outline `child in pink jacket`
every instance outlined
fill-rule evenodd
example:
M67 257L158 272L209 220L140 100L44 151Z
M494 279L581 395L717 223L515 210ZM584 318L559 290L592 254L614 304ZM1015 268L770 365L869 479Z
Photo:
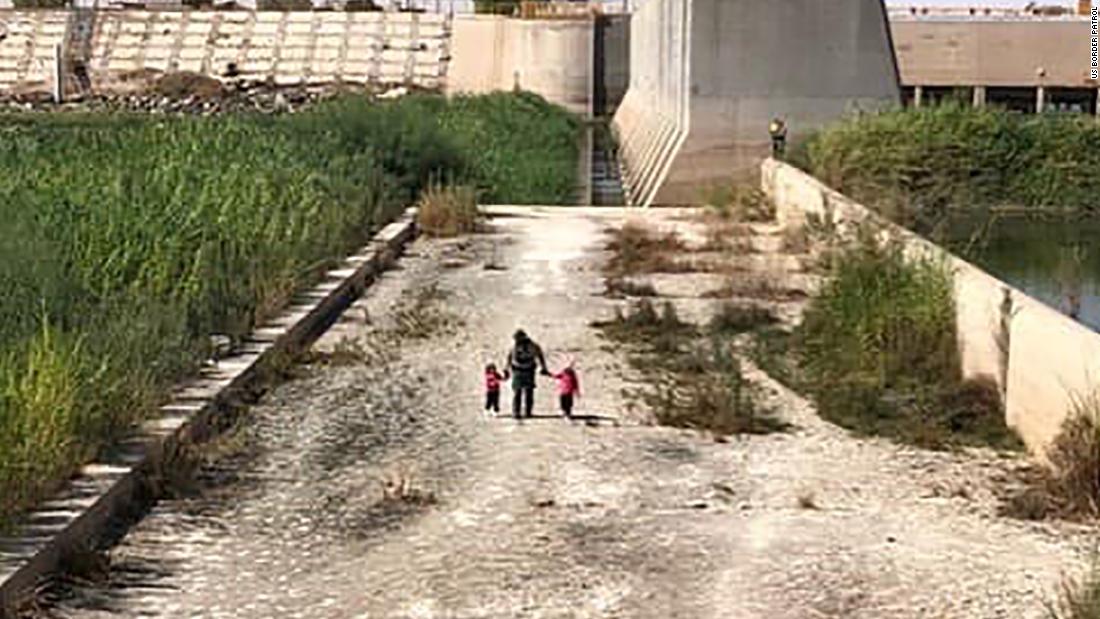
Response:
M501 382L505 377L500 374L494 364L488 364L485 369L485 383L486 397L485 410L494 414L499 413L500 407L500 400Z
M579 378L574 368L570 365L560 372L552 375L557 380L560 406L563 414L566 418L571 418L574 404L574 399L580 397Z

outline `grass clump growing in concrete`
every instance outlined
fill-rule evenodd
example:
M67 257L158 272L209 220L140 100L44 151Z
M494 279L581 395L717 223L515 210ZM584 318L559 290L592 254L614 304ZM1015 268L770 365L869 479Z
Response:
M1097 416L1100 412L1100 401L1094 396L1077 405L1063 424L1060 432L1046 453L1051 471L1044 482L1054 510L1063 515L1095 518L1100 516L1100 426L1097 422Z
M467 186L432 186L423 192L417 204L417 224L422 231L430 236L443 237L451 237L475 231L481 215L478 207L476 191Z
M1078 579L1065 579L1059 588L1056 600L1047 605L1047 615L1049 619L1100 619L1100 561L1093 557L1091 566L1087 572Z
M772 325L778 321L774 313L767 308L756 305L746 305L731 303L723 303L711 318L707 328L712 334L723 335L733 335L750 332Z
M619 277L608 279L606 283L606 294L611 297L621 298L622 297L654 297L658 296L658 292L652 284L648 282L643 282L633 281L629 279Z
M805 391L807 382L802 373L795 347L795 339L791 331L778 326L766 326L755 331L752 335L749 351L750 358L758 367L772 378L794 391Z
M607 265L607 274L617 277L640 273L666 272L680 272L686 270L686 266L675 258L675 254L686 251L686 246L674 232L658 233L638 223L630 222L612 231L608 248L613 254Z
M647 353L657 355L664 353L680 353L685 343L696 337L697 331L693 326L680 320L674 305L668 302L664 303L660 312L648 298L636 302L625 314L617 308L615 316L612 320L595 324L608 338L621 343L632 343L641 347Z
M941 448L962 444L1017 445L1013 436L1005 426L995 385L962 381L955 325L955 307L950 273L940 264L923 260L907 260L898 244L878 242L872 235L864 234L865 238L835 257L830 279L806 309L804 320L795 333L795 350L804 387L815 397L821 416L860 433L881 435L926 447Z
M679 357L664 365L664 371L653 373L654 387L646 399L660 425L710 431L720 436L742 434L765 434L786 429L786 424L777 419L768 411L762 409L755 398L752 385L744 378L739 361L732 351L730 340L713 336L702 346L695 346L682 351Z
M706 208L706 213L720 220L735 222L766 222L774 220L775 214L774 204L762 190L754 185L741 183L731 183L713 185L703 192L702 200Z
M1028 476L1026 487L1009 497L1001 511L1007 515L1028 520L1037 520L1052 516L1078 520L1094 520L1100 516L1100 422L1100 393L1095 393L1076 402L1063 423L1059 433L1045 452L1046 465Z
M732 434L759 434L783 430L786 426L757 403L752 385L745 379L727 333L718 331L707 336L691 325L680 320L672 304L667 302L659 312L648 300L641 300L626 313L618 312L613 320L596 324L608 339L633 348L631 362L645 377L649 388L642 398L653 413L657 422L663 425L709 431L721 436Z

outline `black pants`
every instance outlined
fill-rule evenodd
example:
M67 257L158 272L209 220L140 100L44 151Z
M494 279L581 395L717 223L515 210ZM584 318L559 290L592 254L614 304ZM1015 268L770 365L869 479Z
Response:
M772 138L772 157L777 159L781 158L784 154L785 150L785 138Z
M572 415L574 399L572 394L564 395L564 394L559 396L560 406L563 413L567 417Z
M492 390L487 392L486 399L485 410L491 410L495 412L500 412L500 390Z
M531 417L533 412L535 386L532 384L517 384L513 386L513 416L519 419L521 408L521 400L523 404L524 416Z

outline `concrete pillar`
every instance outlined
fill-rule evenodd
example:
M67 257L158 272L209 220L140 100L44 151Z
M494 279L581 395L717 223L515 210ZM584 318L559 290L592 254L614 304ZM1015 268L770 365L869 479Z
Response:
M586 119L594 119L595 113L596 86L597 62L601 60L597 58L597 37L601 34L595 17L589 17L592 35L589 40L590 50L588 61L588 68L587 75L588 79L587 88L587 100ZM590 204L590 201L585 204Z
M914 89L914 97L913 104L915 108L920 108L922 105L923 90L922 86L917 85Z
M973 89L973 103L974 107L979 108L986 106L986 86L975 86Z
M1039 86L1036 91L1036 113L1041 114L1044 110L1046 106L1046 92L1044 86Z
M62 44L55 44L53 51L53 55L51 64L52 84L52 98L55 103L62 103L65 94L64 85L63 52Z

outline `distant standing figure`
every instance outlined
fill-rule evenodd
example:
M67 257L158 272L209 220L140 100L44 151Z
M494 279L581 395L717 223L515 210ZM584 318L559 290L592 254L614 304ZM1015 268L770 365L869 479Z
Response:
M574 405L574 401L580 397L579 378L573 366L569 365L559 373L553 374L558 383L559 399L560 406L563 416L568 419L572 418L572 413Z
M485 381L486 397L485 410L499 413L500 409L500 396L501 384L503 377L498 371L496 365L489 363L485 369L485 373L484 377Z
M786 123L779 117L773 119L769 125L769 132L772 143L772 157L779 159L783 157L785 150L787 131Z
M514 335L514 345L508 356L506 367L506 378L510 372L512 378L513 398L513 416L518 419L521 412L521 400L523 405L524 417L531 417L533 412L536 369L540 369L543 375L549 375L541 348L522 330L517 330Z

